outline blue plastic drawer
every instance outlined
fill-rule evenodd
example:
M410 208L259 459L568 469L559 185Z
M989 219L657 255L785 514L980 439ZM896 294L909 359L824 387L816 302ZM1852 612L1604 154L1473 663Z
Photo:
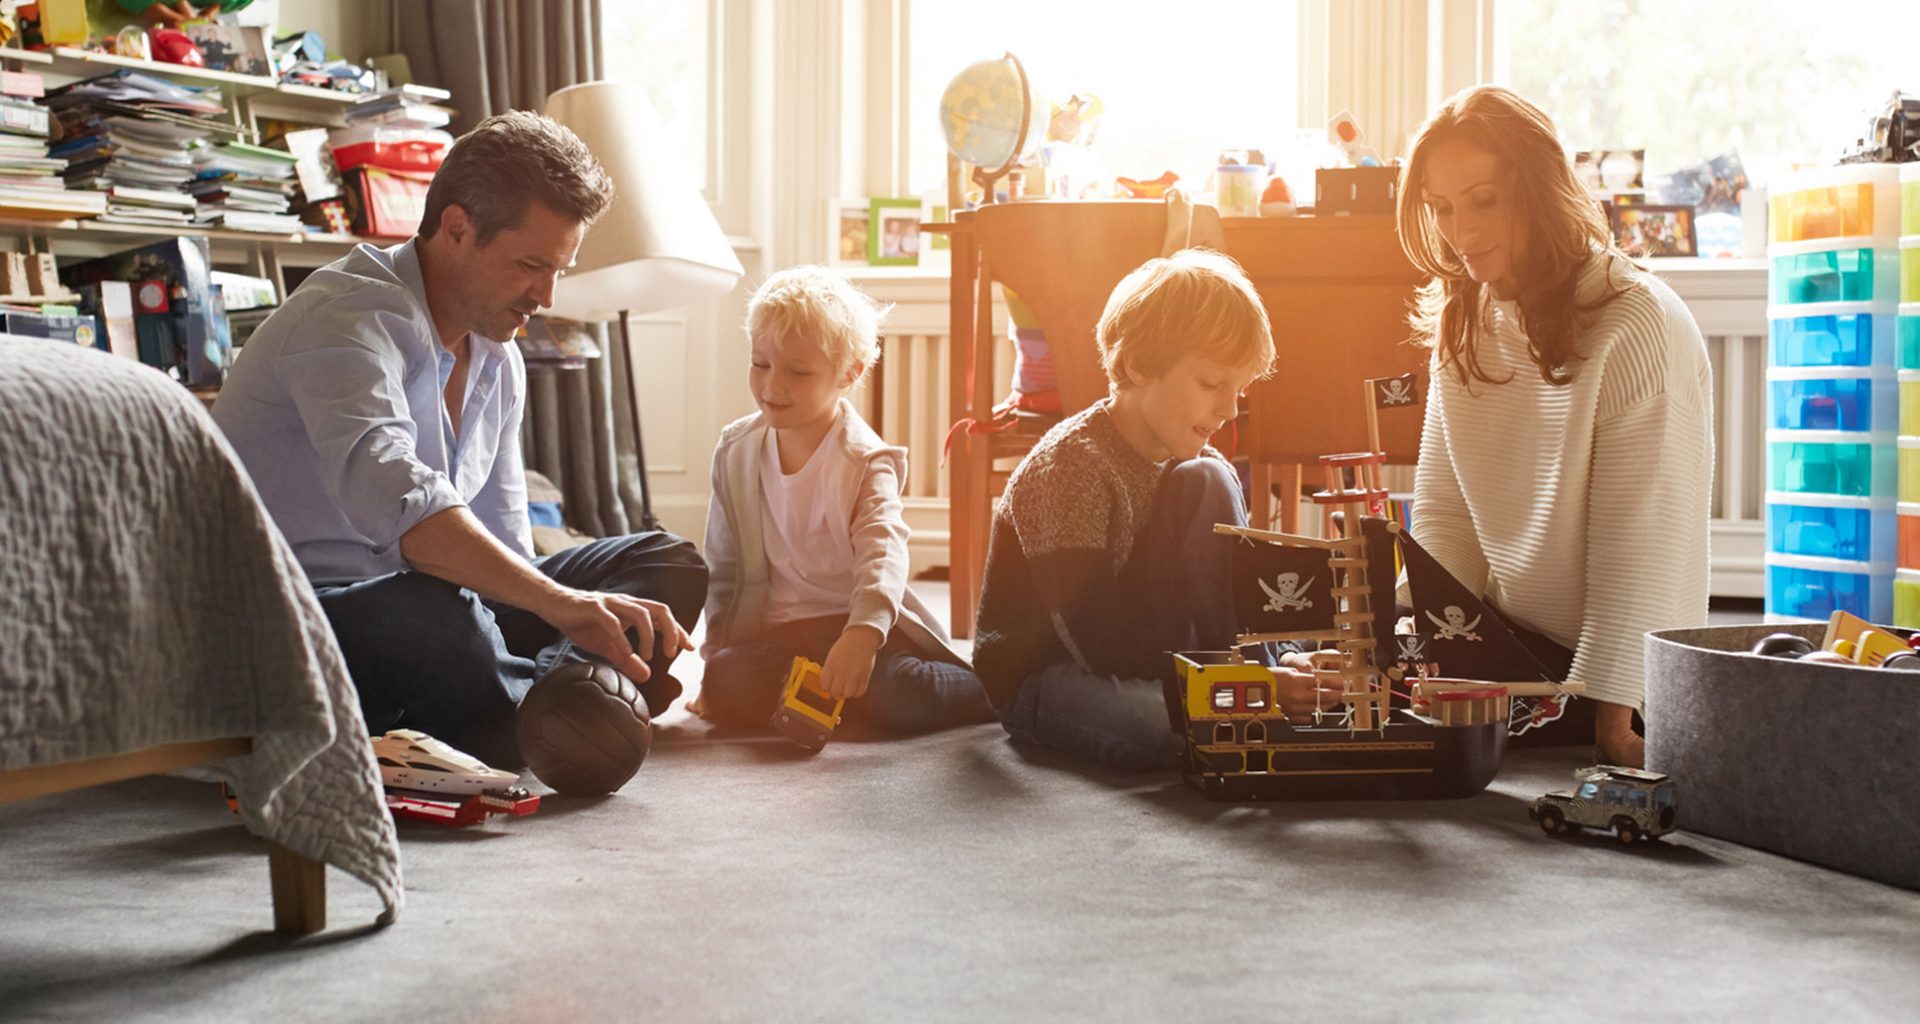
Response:
M1890 431L1896 428L1898 410L1897 387L1894 381L1862 378L1846 379L1810 379L1773 380L1769 382L1768 403L1769 425L1775 429L1801 430Z
M1890 316L1865 312L1873 307L1861 305L1852 307L1826 307L1830 309L1853 309L1858 311L1791 316L1778 315L1792 307L1777 308L1770 311L1770 364L1780 367L1856 366L1892 365L1888 348L1893 332ZM1920 368L1920 328L1915 329L1915 368ZM1884 306L1890 312L1894 307Z
M1845 248L1774 256L1770 262L1770 301L1774 303L1869 302L1879 298L1893 298L1897 285L1897 253L1891 250L1881 253L1871 248Z
M1876 496L1876 446L1870 443L1819 443L1788 441L1771 441L1768 445L1768 467L1769 489L1775 491L1867 497L1892 495L1891 469L1882 472L1879 482L1885 493ZM1882 457L1890 464L1894 459L1890 450Z
M1887 623L1891 617L1893 569L1861 563L1792 559L1788 556L1768 555L1766 569L1766 611L1767 615L1818 620L1829 618L1834 611L1843 610L1876 623Z
M1771 503L1766 508L1767 551L1785 554L1859 561L1892 561L1896 552L1896 518L1892 508L1853 508Z

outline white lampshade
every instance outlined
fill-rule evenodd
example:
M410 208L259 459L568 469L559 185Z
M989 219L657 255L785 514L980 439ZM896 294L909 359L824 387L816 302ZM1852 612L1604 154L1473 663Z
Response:
M698 187L672 157L656 114L639 86L612 82L589 82L557 90L548 99L547 114L570 129L587 145L614 181L614 201L590 229L578 253L576 266L557 282L552 315L579 320L610 320L622 312L653 312L689 305L727 293L745 273Z

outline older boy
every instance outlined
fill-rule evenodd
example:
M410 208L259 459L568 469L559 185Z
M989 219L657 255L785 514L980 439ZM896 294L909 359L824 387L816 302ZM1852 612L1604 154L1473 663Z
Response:
M1214 523L1247 521L1237 475L1207 440L1237 413L1238 395L1274 361L1268 317L1239 266L1217 253L1188 250L1144 264L1115 287L1096 334L1111 396L1053 428L1035 447L1012 476L994 521L978 620L974 664L1010 735L1121 767L1154 768L1176 765L1182 749L1167 714L1163 687L1173 680L1172 650L1226 648L1234 636L1233 610L1227 593L1229 541L1212 533ZM1315 696L1310 675L1277 671L1277 700L1289 712L1311 711Z

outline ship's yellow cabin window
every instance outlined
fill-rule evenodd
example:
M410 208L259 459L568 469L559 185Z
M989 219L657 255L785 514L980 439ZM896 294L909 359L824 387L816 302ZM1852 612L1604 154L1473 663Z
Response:
M1230 710L1234 707L1235 699L1233 688L1225 686L1217 686L1212 689L1212 705L1215 710Z

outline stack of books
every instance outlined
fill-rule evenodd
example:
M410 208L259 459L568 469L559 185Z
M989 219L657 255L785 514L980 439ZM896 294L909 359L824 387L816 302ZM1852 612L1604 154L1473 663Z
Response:
M198 224L238 230L290 234L304 231L300 218L290 212L297 185L295 178L296 157L290 152L236 143L201 148L195 153L196 179L188 188L197 204L193 221Z
M99 214L106 205L103 197L91 192L70 192L60 174L67 168L67 160L49 155L50 111L37 101L45 94L44 81L39 74L4 72L0 74L0 217L54 219Z
M439 88L414 84L406 84L364 97L355 103L344 115L348 126L379 125L396 128L434 129L446 126L452 120L452 110L434 105L451 97L450 92Z
M148 75L125 70L53 90L48 102L58 116L62 137L49 154L66 160L65 183L69 189L90 189L101 193L103 222L187 224L178 214L194 210L188 188L197 178L196 152L209 146L214 139L231 139L243 129L221 118L225 110L218 90L189 88Z

